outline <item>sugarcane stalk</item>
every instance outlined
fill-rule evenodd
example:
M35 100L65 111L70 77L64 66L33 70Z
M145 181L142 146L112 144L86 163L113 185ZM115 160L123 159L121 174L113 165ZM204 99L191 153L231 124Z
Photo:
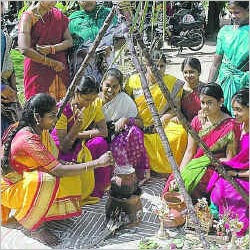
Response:
M93 56L95 52L96 49L100 43L108 28L115 14L115 5L114 5L111 10L109 14L105 20L103 25L96 37L89 51L83 61L80 67L74 77L68 89L65 97L62 102L62 104L59 108L57 114L57 119L59 119L63 111L63 110L67 103L73 95L76 85L78 84L84 74L84 71L88 64L90 60Z
M142 67L136 53L135 47L133 43L133 39L131 35L127 31L124 35L127 43L129 47L130 52L132 56L132 60L135 67L140 76L143 92L147 103L152 115L154 122L156 130L159 135L164 148L165 152L168 157L170 163L171 163L176 179L179 184L180 190L184 197L187 207L189 211L190 217L196 226L195 229L200 238L202 244L205 249L209 249L209 244L206 240L204 234L201 229L201 225L195 212L194 206L193 206L191 198L186 190L178 168L178 166L173 155L169 142L164 130L157 110L154 103L153 98L149 89L147 80ZM129 20L126 21L130 24Z
M204 152L209 158L211 162L211 165L214 166L216 171L225 179L230 182L236 190L240 193L242 197L246 202L248 205L249 201L249 197L248 195L243 188L239 185L238 184L232 176L230 176L222 165L220 161L215 158L213 154L208 147L202 140L199 136L198 134L192 127L185 117L179 110L174 103L172 99L169 91L165 85L159 72L153 63L152 59L151 59L146 47L144 44L137 31L135 33L136 39L139 45L143 52L143 54L155 77L164 96L167 100L170 106L173 111L185 128L197 142L199 146L203 148Z
M132 56L132 60L136 69L140 75L140 77L145 98L154 120L155 128L161 139L165 152L167 155L173 169L177 181L180 185L179 186L180 190L184 197L190 214L190 216L197 226L196 230L200 237L202 243L205 249L209 249L209 245L204 236L204 234L201 230L201 226L199 221L195 213L194 207L192 201L190 197L185 189L184 184L179 171L178 166L175 160L172 152L170 146L169 142L165 133L158 113L154 103L153 98L149 89L147 81L141 65L138 58L137 59L136 53L131 36L126 34L126 41L129 46L129 49Z
M142 33L144 26L144 21L147 13L148 7L148 1L145 1L144 4L144 8L143 13L141 17L141 20L139 25L140 29L139 27L140 30L140 33Z
M163 1L163 21L162 19L163 25L163 43L164 43L166 35L166 16L167 6L167 2L165 1Z

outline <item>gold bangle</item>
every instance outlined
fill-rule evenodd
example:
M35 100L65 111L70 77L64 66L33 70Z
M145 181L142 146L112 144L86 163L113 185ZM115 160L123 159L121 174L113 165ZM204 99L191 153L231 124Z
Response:
M93 135L91 132L89 135L89 139L92 139Z
M50 46L51 54L55 54L56 53L55 46L53 45Z
M45 53L44 58L45 63L47 63L47 58Z

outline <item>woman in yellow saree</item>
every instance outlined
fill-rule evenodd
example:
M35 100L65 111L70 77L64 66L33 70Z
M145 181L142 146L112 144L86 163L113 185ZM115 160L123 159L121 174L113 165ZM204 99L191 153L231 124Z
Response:
M24 111L21 119L18 124L12 125L6 132L3 137L4 149L1 165L2 176L1 183L1 209L2 223L8 223L9 216L11 209L15 210L14 218L26 229L34 233L31 234L46 244L53 245L58 244L58 239L47 230L42 224L47 221L54 220L59 220L82 214L80 204L81 200L82 186L80 175L99 167L109 165L113 163L113 158L110 152L106 153L96 160L91 162L78 164L60 163L57 159L57 149L48 132L55 123L57 110L55 100L47 94L42 93L34 96L25 104Z
M150 163L150 168L155 172L163 174L168 174L172 172L172 169L165 152L159 136L155 131L152 116L145 99L142 88L139 74L135 74L130 77L127 82L125 88L128 94L134 98L138 109L140 118L143 120L144 132L144 142ZM171 111L169 106L158 85L157 84L149 67L147 65L147 75L150 91L159 114L160 115L163 127L170 144L170 146L176 161L178 165L181 161L186 148L187 140L187 134L183 126L179 122L176 116ZM180 99L182 94L184 82L169 74L164 74L166 65L166 59L163 55L157 63L157 65L162 75L164 83L170 92L176 103L180 108Z

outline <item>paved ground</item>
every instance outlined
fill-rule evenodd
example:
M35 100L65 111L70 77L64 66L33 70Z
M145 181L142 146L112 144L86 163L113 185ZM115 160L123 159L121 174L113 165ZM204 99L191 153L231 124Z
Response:
M206 41L206 42L203 48L199 51L192 51L186 48L180 54L175 50L168 47L167 47L166 51L167 59L171 60L166 70L169 73L174 75L179 78L184 80L183 77L181 70L181 64L184 59L188 57L195 57L199 59L201 63L202 68L201 73L200 80L204 82L207 82L209 72L211 64L212 64L213 58L215 51L216 42L214 41Z
M209 70L212 62L215 49L215 42L207 41L204 47L200 51L196 52L185 49L181 54L177 54L177 51L172 49L168 47L166 49L167 56L170 61L167 67L167 72L176 76L181 79L183 79L182 73L180 68L183 60L187 57L192 56L197 57L201 61L202 69L200 80L206 82L208 77ZM1 227L1 249L50 249L46 246L33 239L27 237L19 230L3 227ZM138 244L135 242L129 242L113 246L109 245L109 248L120 248L118 249L125 248L133 248Z

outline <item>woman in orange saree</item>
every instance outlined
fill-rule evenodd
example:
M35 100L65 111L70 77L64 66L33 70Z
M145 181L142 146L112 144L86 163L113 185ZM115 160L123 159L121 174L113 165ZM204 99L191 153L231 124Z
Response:
M52 245L58 243L58 239L41 226L44 222L52 220L59 220L82 214L80 204L81 200L82 186L80 176L86 172L91 171L95 168L113 164L113 159L110 152L103 155L96 160L91 162L78 164L60 163L57 159L57 149L48 132L55 123L57 109L55 99L45 93L41 93L34 96L26 103L22 117L18 125L16 124L9 128L4 135L4 152L1 164L2 168L1 193L2 224L7 223L11 209L15 210L14 218L25 228L31 231L36 231L35 236L46 243ZM36 230L42 227L42 231Z

